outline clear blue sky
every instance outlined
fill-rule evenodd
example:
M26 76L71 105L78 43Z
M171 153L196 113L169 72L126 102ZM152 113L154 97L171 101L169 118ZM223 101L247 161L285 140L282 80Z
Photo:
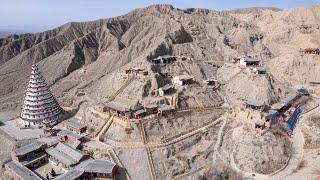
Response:
M151 0L0 0L0 30L15 30L27 32L33 32L47 30L71 21L85 21L116 16L126 13L136 8L140 8L155 4L171 4L175 7L182 8L190 8L190 7L222 10L249 7L269 7L288 8L302 6L309 6L320 2L320 0L157 0L159 1Z

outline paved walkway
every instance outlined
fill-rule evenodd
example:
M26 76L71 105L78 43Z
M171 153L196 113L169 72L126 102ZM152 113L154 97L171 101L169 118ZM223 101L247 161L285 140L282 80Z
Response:
M156 180L156 174L154 165L151 154L150 149L150 148L146 146L146 151L148 162L149 169L153 180ZM140 131L143 141L144 146L147 142L146 134L143 123L140 120L139 122L140 127Z
M105 125L103 127L94 139L94 140L99 141L102 139L103 139L103 137L111 125L113 121L113 119L111 115L108 120L107 118Z
M116 91L110 96L107 102L110 102L114 100L114 98L115 100L117 96L125 90L123 89L125 89L132 83L135 78L134 77L130 77L132 78L127 79L127 81Z

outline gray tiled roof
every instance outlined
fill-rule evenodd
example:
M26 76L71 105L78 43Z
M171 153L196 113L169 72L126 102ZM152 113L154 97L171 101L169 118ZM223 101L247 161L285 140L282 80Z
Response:
M17 156L21 156L29 153L39 149L44 145L47 143L43 142L36 141L32 143L21 147L16 149L15 152Z
M257 67L257 69L256 67L257 71L266 71L266 68L264 67Z
M291 96L281 100L283 102L287 104L291 103L297 99L297 97L298 96L294 95L292 96Z
M256 119L254 120L256 125L260 125L260 126L264 125L265 122L263 120L259 119Z
M171 106L164 104L160 104L162 105L159 105L158 109L162 111L169 110L173 110L175 109Z
M5 165L9 168L14 172L20 176L23 180L41 180L41 178L37 176L37 175L27 168L19 165L12 161L10 162L9 162Z
M270 110L266 113L265 114L265 118L270 120L274 121L278 119L278 111L274 110Z
M76 139L80 139L83 137L71 131L67 130L62 130L58 132L57 135L60 136L70 136Z
M265 105L263 101L251 98L248 98L246 102L247 105L258 107L261 107Z
M57 177L56 180L66 180L64 179L73 180L79 178L84 172L91 173L98 173L111 174L113 170L116 166L116 164L106 160L99 160L87 159L82 162L73 169L64 174Z
M66 136L72 132L68 130L62 130L58 132L57 135L58 136Z
M152 60L164 59L163 58L165 59L170 58L172 58L176 56L168 55L163 55L159 56L156 58Z
M179 77L179 80L189 80L193 78L188 75L183 74L185 75L181 75L177 76Z
M148 104L143 106L146 108L157 108L159 106L156 104Z
M244 61L249 62L260 62L260 60L252 58L245 58Z
M66 124L72 127L76 128L81 129L86 127L86 125L82 123L76 118L73 118L69 119L63 122Z
M165 91L170 89L174 88L174 85L170 84L167 84L164 86L160 88Z
M29 156L26 158L21 159L20 158L19 163L25 166L27 165L35 162L48 156L47 155L45 152L41 151L40 152L35 154L31 156Z
M116 165L113 163L109 161L105 160L95 160L92 162L88 163L88 164L84 169L85 172L104 173L107 174L111 174Z
M144 71L145 69L137 67L133 67L135 68L131 68L131 70L138 71Z
M69 171L68 172L61 175L56 178L56 180L74 180L80 177L83 173L83 171L81 170L74 169Z
M0 127L1 131L2 130L11 137L12 137L17 140L24 140L40 138L44 133L43 129L21 129L8 124L6 124L1 126Z
M145 110L142 109L137 111L133 114L138 115L146 112L145 111Z
M168 55L163 55L158 57L159 58L171 58L176 56Z
M56 139L56 137L45 137L37 139L37 141L44 143L48 144L47 145L47 146L51 146L55 145L59 143L59 140Z
M48 154L56 159L67 166L70 166L79 163L84 156L84 153L80 151L75 149L68 145L64 143L60 142L56 147L54 147L46 149L46 151Z
M212 81L219 81L215 78L209 78L205 80L203 80L207 82Z

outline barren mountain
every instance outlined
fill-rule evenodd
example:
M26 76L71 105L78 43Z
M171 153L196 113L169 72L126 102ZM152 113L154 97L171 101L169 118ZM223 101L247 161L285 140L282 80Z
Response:
M243 128L243 122L233 122L227 125L222 121L210 126L211 122L227 111L221 105L227 102L231 104L240 99L256 98L270 105L279 101L291 93L290 86L309 86L310 81L320 83L319 64L319 55L301 55L300 49L320 47L320 5L305 8L287 9L283 10L274 8L253 8L224 11L217 11L205 9L180 9L167 5L155 5L136 10L121 16L88 22L71 22L51 30L34 34L11 35L0 39L0 122L19 116L19 113L32 64L36 63L60 104L70 104L77 107L77 116L82 117L92 132L98 133L105 121L88 111L89 107L115 99L126 99L126 103L152 104L155 99L149 95L155 90L171 82L170 78L160 75L165 73L174 76L186 73L193 77L198 86L191 86L187 88L177 88L179 108L195 108L220 107L210 112L179 114L171 118L160 118L140 124L134 122L130 133L125 134L123 126L116 123L110 125L108 132L98 138L105 143L115 142L124 144L128 141L139 143L141 125L146 131L146 141L157 142L167 140L182 134L198 128L206 127L204 131L186 138L175 144L149 150L150 156L160 163L154 167L157 175L164 180L191 172L204 171L201 173L188 175L201 179L208 173L223 179L221 171L228 172L233 177L238 178L232 170L223 168L210 171L212 159L218 139L225 142L221 145L226 153L230 153L233 157L225 155L228 160L234 158L235 163L248 172L272 173L285 164L288 157L289 142L277 133L268 131L263 137L247 131L248 127ZM261 60L268 71L268 75L253 77L235 64L231 64L232 60L244 56L251 56ZM137 175L130 158L134 153L139 161L139 155L143 154L145 149L137 149L116 151L130 175L141 178L144 174ZM187 57L187 61L174 63L169 66L157 67L151 65L150 60L161 55L173 55ZM144 68L150 72L148 79L128 78L123 72L130 68ZM199 85L206 79L217 79L221 84L219 91ZM320 87L314 86L315 93L319 92ZM227 134L220 133L225 127ZM252 160L250 154L257 158ZM214 65L222 63L222 67Z
M296 54L299 48L318 47L320 43L318 38L320 33L319 26L319 5L305 8L283 10L268 8L257 8L227 11L213 11L205 9L178 9L168 5L156 5L139 9L122 16L89 22L72 22L52 30L35 34L11 35L0 39L0 99L2 108L7 108L6 103L20 104L29 73L31 64L37 63L57 97L64 100L73 97L79 88L93 95L100 89L91 87L103 86L106 82L110 86L116 86L108 81L108 75L117 71L123 67L132 64L138 64L145 65L148 59L166 54L180 54L189 56L200 62L207 60L218 60L227 61L240 55L248 54L263 59L266 64L274 57L278 58L288 54ZM201 74L199 78L204 78L205 74ZM196 65L201 69L201 65ZM99 97L90 97L96 99Z

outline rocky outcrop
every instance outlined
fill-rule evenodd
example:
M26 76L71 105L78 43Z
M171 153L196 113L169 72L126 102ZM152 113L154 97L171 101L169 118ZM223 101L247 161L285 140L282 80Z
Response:
M173 44L178 44L189 43L193 41L192 36L187 32L186 31L182 25L180 25L180 28L172 33L167 35L167 37L171 40Z

